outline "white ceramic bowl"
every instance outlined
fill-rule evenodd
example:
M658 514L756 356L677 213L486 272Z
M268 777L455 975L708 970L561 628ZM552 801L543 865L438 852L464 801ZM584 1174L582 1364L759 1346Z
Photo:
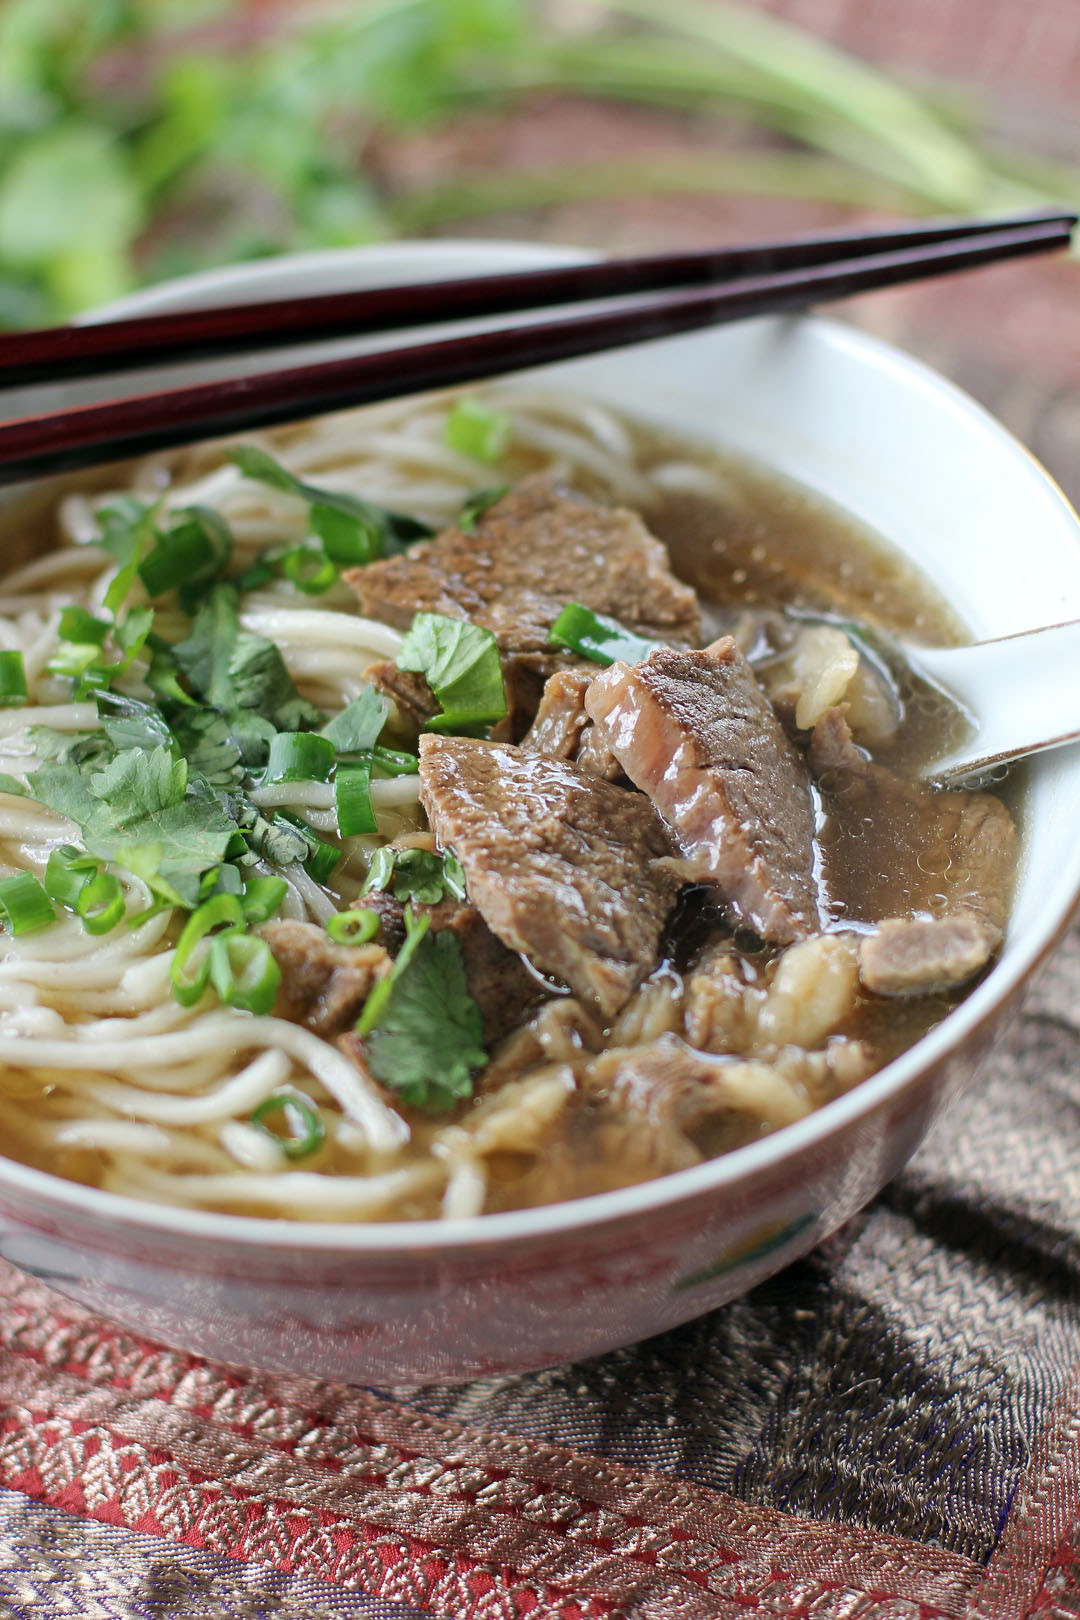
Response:
M665 1330L748 1289L805 1251L854 1213L903 1165L953 1092L969 1080L1028 976L1059 936L1080 890L1080 753L1080 747L1038 759L1023 810L1023 863L1014 915L1000 961L962 1005L913 1049L851 1093L794 1126L736 1153L648 1184L559 1206L442 1224L313 1225L176 1210L106 1194L0 1159L0 1253L79 1301L170 1344L231 1362L345 1380L421 1382L532 1367L587 1356ZM940 586L978 636L998 635L1080 616L1080 523L1060 493L1027 453L973 402L916 362L850 329L806 318L758 321L560 366L547 376L690 437L743 452L827 495L905 550ZM298 256L213 272L153 289L118 305L130 313L539 265L578 256L567 250L483 242L403 245ZM5 414L94 395L91 386L8 396ZM178 373L184 381L214 372L205 366ZM340 343L307 351L342 353Z

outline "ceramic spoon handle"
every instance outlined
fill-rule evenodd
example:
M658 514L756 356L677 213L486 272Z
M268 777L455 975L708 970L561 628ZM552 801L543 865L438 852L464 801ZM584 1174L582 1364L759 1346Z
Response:
M917 669L953 697L974 721L974 732L964 743L927 767L927 776L959 776L1080 739L1080 620L962 647L927 649L909 646L906 652Z

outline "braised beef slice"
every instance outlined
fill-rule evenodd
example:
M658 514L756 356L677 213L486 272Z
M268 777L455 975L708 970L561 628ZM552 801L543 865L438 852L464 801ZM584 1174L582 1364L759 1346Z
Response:
M386 950L376 943L358 947L334 944L321 926L296 920L278 919L267 922L260 931L283 974L278 998L283 1014L329 1039L352 1026L376 983L390 970L391 960Z
M809 758L823 796L827 816L820 834L826 886L838 915L846 921L877 922L894 917L966 915L980 918L999 938L1005 927L1014 883L1018 852L1016 827L1003 802L985 793L939 790L872 763L854 743L842 709L831 709L821 718L812 735Z
M522 750L573 760L591 775L610 780L622 775L619 763L600 740L595 726L585 708L585 695L597 673L595 665L587 669L570 669L558 671L547 679L533 725L521 740Z
M413 903L416 916L429 918L431 932L449 930L461 944L470 996L476 1001L484 1018L486 1046L490 1046L521 1024L546 993L517 953L510 950L494 935L473 905L448 898L431 907ZM404 904L385 891L372 891L362 897L361 905L376 911L381 921L377 941L395 956L405 939Z
M948 989L968 982L989 960L1001 942L1001 931L973 913L925 918L891 918L882 922L876 932L861 940L859 958L860 979L865 988L879 995L900 996Z
M426 723L440 712L440 706L427 680L418 673L399 670L394 661L379 661L365 669L365 678L393 702L396 712L394 716L396 726L414 736L422 730Z
M430 734L420 738L420 798L441 847L453 849L464 868L469 896L493 932L512 950L525 954L536 969L561 980L609 1016L615 1013L655 961L665 920L674 904L680 883L660 861L671 852L667 837L647 798L595 778L568 762L526 752L512 745Z
M704 651L659 650L634 668L617 662L591 682L584 705L628 777L651 797L672 835L688 879L711 885L761 939L787 944L819 930L814 873L814 813L808 772L733 638L725 637Z
M647 531L638 515L625 509L602 507L559 490L543 477L522 483L478 517L472 533L452 527L433 540L412 546L406 554L374 562L345 574L367 614L406 629L418 610L467 619L493 631L505 663L524 665L543 676L568 663L568 658L547 642L550 627L567 602L577 601L656 639L692 644L700 636L700 614L695 592L672 575L666 548ZM532 710L539 699L539 688L532 689Z

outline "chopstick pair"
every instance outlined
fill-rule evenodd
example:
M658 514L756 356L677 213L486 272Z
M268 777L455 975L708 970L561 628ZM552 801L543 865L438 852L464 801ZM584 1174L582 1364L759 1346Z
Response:
M859 292L1067 246L1078 216L1063 209L989 221L955 221L868 233L843 233L721 250L646 257L132 318L0 337L0 388L57 381L275 348L334 337L367 336L456 320L537 311L581 301L593 306L579 312L339 360L171 389L19 419L0 426L0 484L292 420L330 410L467 382L754 315L796 309Z

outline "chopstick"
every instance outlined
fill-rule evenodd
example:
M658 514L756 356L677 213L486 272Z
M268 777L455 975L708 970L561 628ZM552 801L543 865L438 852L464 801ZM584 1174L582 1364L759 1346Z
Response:
M345 336L371 335L393 329L600 298L703 285L948 242L968 240L1004 230L1075 222L1076 216L1060 210L1048 210L991 220L949 220L879 231L841 232L730 248L622 259L430 283L411 284L302 298L278 299L0 335L0 388L94 376Z
M920 279L1067 245L1077 216L1065 212L981 225L924 228L938 232L913 244L907 233L886 233L887 243L903 242L877 252L881 238L842 239L841 258L832 260L820 238L812 251L823 255L816 262L756 273L738 273L727 282L619 297L612 309L595 308L551 320L533 321L339 360L172 389L17 420L0 426L0 484L264 427L336 409L459 384L760 314L786 311L872 289ZM572 271L611 271L615 265L572 266ZM477 278L472 287L487 294L493 278ZM446 319L446 303L428 319ZM778 252L776 245L746 252Z

